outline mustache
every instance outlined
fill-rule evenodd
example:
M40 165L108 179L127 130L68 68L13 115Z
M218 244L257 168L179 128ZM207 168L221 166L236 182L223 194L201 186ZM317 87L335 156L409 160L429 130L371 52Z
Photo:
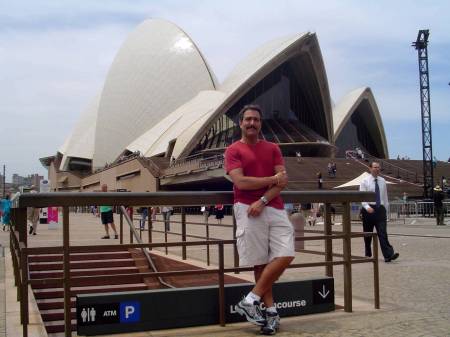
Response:
M256 131L256 127L252 126L250 126L246 128L247 130L250 129L255 129Z

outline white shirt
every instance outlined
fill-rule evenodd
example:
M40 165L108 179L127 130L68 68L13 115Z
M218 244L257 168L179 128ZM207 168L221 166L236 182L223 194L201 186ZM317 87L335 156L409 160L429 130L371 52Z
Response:
M386 182L384 178L378 175L377 180L380 192L380 197L381 205L382 205L388 210L389 205ZM371 175L369 175L363 180L362 181L359 188L360 191L366 191L375 192L375 179L376 178ZM368 202L362 202L362 206L367 210L370 206ZM375 205L375 202L370 203Z

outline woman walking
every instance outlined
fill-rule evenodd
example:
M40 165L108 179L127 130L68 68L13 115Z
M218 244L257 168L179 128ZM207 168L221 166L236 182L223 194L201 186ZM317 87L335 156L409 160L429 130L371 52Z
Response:
M4 232L7 228L9 231L10 227L10 212L11 206L10 195L8 194L6 194L4 198L4 199L1 200L0 208L1 206L2 216L3 230Z

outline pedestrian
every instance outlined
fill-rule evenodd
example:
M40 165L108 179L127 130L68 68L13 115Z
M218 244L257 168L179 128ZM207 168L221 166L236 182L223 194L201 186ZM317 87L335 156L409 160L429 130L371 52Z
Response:
M312 204L310 203L301 203L299 208L300 210L300 212L303 216L306 222L311 212L312 206Z
M208 219L210 215L210 210L209 206L205 205L201 207L201 211L203 215L204 219L204 223L207 224L208 224Z
M323 182L322 173L320 171L317 173L317 177L318 189L322 189L323 187Z
M31 235L37 235L37 229L39 221L40 215L40 208L30 207L28 208L27 209L27 218L31 225L30 224L29 233ZM37 191L34 185L32 185L30 191L30 193L37 193Z
M388 239L387 228L387 211L389 206L386 182L383 177L379 176L380 170L380 164L374 161L369 164L370 174L361 183L359 189L361 191L368 191L375 192L376 198L375 203L362 202L362 217L364 232L373 232L374 226L376 229L378 238L380 243L380 247L385 260L385 262L391 262L399 257L399 253L395 252ZM365 244L365 257L372 257L371 243L372 239L371 235L364 238Z
M1 201L0 204L2 215L3 231L8 230L10 230L11 220L10 221L10 216L11 202L9 193L7 193Z
M145 225L148 215L148 207L141 207L140 210L141 215L140 224L140 230L144 230L145 229Z
M337 166L335 162L332 162L332 175L335 179L337 172Z
M104 239L110 239L109 230L109 225L111 228L114 232L114 239L118 239L118 236L116 228L114 223L113 212L113 207L111 206L99 206L99 210L101 219L101 222L104 226L105 231L106 235L101 238ZM108 192L108 188L106 184L103 184L101 188L103 193L104 192Z
M288 216L291 216L294 212L294 204L290 203L285 203L284 206L284 208Z
M301 153L300 151L299 151L296 152L297 163L300 163L301 161L301 156L302 158Z
M330 161L327 166L328 176L331 177L333 173L332 164Z
M222 220L224 217L224 205L222 204L219 204L215 205L215 216L218 222L218 224L221 224Z
M277 145L258 138L262 125L262 116L261 107L254 105L247 105L239 112L239 125L242 133L241 139L235 142L228 147L225 154L225 167L234 185L234 212L236 220L236 234L240 265L249 266L254 266L255 285L249 293L234 307L236 312L245 316L248 321L260 326L262 334L272 335L276 333L279 327L280 318L277 312L272 293L272 285L281 275L295 257L294 244L294 231L285 211L280 192L286 187L288 180L281 151ZM265 314L261 312L260 301L266 306Z
M173 211L173 207L169 206L163 206L161 212L162 213L165 227L165 231L170 231L170 218L172 214Z
M436 220L436 224L439 225L444 225L444 211L443 204L444 194L442 189L440 185L436 185L434 189L433 198L434 204L434 208Z
M151 217L152 221L156 221L156 217L158 212L158 208L157 206L153 206L151 209Z

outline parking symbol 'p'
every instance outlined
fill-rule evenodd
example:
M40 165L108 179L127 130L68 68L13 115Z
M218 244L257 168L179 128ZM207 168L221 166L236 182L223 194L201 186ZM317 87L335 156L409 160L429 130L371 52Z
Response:
M135 310L134 306L125 306L125 319L128 319L130 315L132 315L135 311Z
M128 302L121 302L120 305L120 322L123 323L127 323L136 322L140 321L140 302L136 301L132 301Z

